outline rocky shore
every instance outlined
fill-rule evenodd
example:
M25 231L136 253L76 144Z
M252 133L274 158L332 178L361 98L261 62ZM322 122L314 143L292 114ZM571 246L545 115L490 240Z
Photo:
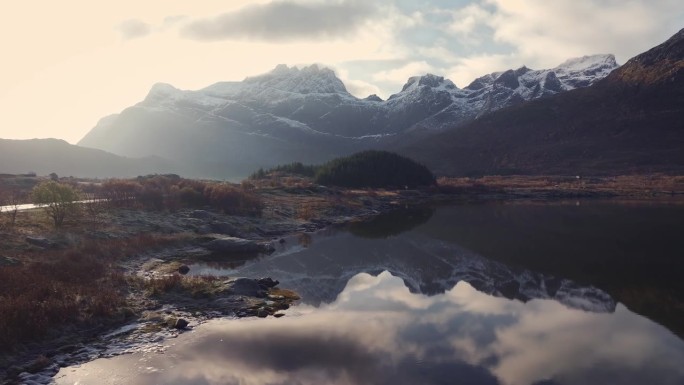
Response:
M67 249L85 240L125 240L141 234L159 235L176 239L168 247L154 248L128 256L115 264L127 282L126 307L118 317L84 325L56 325L51 337L26 344L10 353L0 354L4 373L0 373L0 383L48 384L60 368L99 358L137 351L157 351L163 349L162 342L215 317L282 317L299 298L296 293L278 286L277 277L218 277L186 275L189 271L188 263L195 261L232 261L239 263L271 252L281 244L307 238L306 234L331 226L341 226L351 222L364 221L397 208L430 201L430 193L415 191L400 191L342 190L320 188L318 189L274 189L262 191L265 207L260 217L227 215L213 210L180 210L172 212L156 212L129 208L104 209L92 217L83 217L80 225L57 231L17 232L7 244L35 252Z

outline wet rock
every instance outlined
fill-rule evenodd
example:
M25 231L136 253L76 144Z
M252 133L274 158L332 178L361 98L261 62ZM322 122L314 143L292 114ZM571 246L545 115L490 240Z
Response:
M183 275L187 274L190 270L189 266L185 265L182 265L178 267L178 272Z
M32 245L44 248L51 248L55 246L55 243L48 239L43 237L39 237L27 236L25 239L26 242Z
M285 242L287 241L283 238L281 238L277 241L281 244L287 243Z
M241 278L234 278L223 282L226 284L226 292L231 293L229 294L257 297L259 293L263 292L263 290L256 280L245 278L239 277Z
M267 248L263 245L257 242L241 238L233 237L214 238L203 246L212 251L217 252L233 253L240 252L256 252L267 251Z
M262 318L266 318L271 313L265 308L261 308L257 310L256 315L257 317Z
M175 323L174 326L175 329L177 329L181 330L186 328L189 324L186 320L182 318L178 318Z
M235 236L238 232L237 228L233 225L229 223L223 222L216 222L218 223L213 223L209 224L209 228L210 228L212 232L219 234L224 234L232 236Z
M19 265L20 263L21 262L16 259L11 257L8 257L0 256L0 266L10 266Z
M265 288L271 288L277 286L280 282L269 277L264 277L266 278L260 278L256 280L259 285Z
M278 318L282 317L286 314L282 313L277 313L272 315L276 318Z

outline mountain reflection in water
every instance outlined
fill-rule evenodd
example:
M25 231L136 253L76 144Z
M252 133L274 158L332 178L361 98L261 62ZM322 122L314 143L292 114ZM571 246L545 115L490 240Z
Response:
M684 384L684 343L666 329L618 305L613 313L598 313L569 308L555 301L535 299L525 302L490 296L462 281L443 294L429 296L411 293L401 278L384 271L377 276L361 273L351 278L335 301L317 308L307 305L292 308L285 318L226 320L211 321L171 342L165 354L137 354L97 360L79 367L63 369L56 378L58 384L413 384L453 383L474 384L647 384Z

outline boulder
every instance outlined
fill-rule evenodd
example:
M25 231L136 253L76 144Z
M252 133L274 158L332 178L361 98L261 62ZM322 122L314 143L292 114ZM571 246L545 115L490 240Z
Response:
M186 320L182 318L178 318L175 323L174 326L174 328L181 330L186 328L189 324Z
M269 277L264 277L266 278L260 278L256 280L259 285L267 289L270 288L277 286L280 282Z
M178 272L183 275L187 274L190 270L189 266L185 265L182 265L178 267Z
M39 237L27 236L25 239L27 243L31 244L32 245L44 248L50 248L55 246L55 243L48 239L43 237Z
M223 222L217 222L209 224L209 227L213 233L230 235L231 236L235 236L238 232L237 228L233 225L229 223Z
M230 294L247 296L256 297L263 291L262 287L258 284L256 280L241 277L239 278L234 278L223 282L226 286L226 292L230 293Z

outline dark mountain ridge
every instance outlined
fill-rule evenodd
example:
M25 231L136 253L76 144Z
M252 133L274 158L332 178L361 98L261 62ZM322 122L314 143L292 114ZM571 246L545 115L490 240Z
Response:
M0 172L11 174L34 172L41 176L54 172L61 176L94 177L130 177L153 173L179 172L178 168L168 161L155 157L150 157L137 159L122 157L100 150L79 147L58 139L44 139L16 140L0 139Z
M665 42L634 58L591 87L579 89L496 111L469 124L452 128L441 134L396 148L401 153L423 162L439 175L530 174L600 175L662 172L667 173L684 173L684 29Z

